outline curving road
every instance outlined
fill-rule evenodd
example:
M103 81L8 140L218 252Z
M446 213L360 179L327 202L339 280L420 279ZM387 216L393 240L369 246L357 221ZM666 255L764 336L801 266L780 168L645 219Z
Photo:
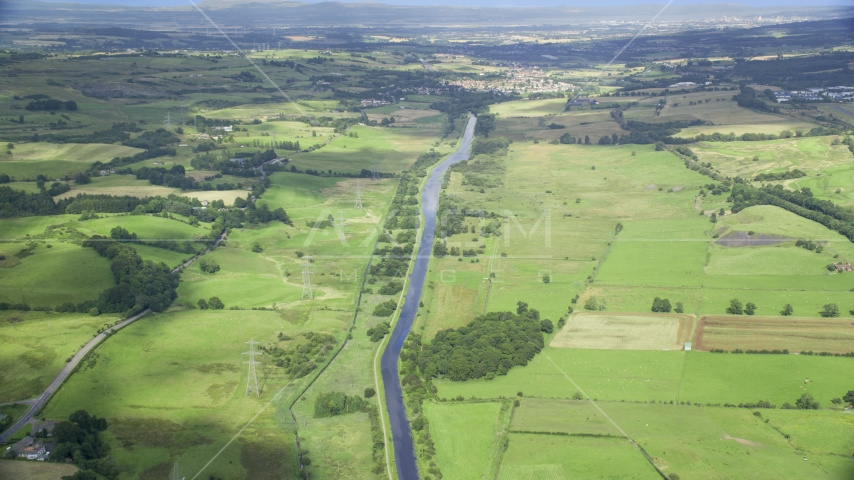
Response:
M474 134L476 118L472 116L469 120L459 148L432 171L422 193L422 211L425 223L404 303L400 315L381 359L381 372L383 380L387 409L391 426L398 477L402 480L417 480L419 476L411 430L403 401L398 369L398 360L404 341L411 329L419 304L433 245L440 191L445 173L451 165L467 159Z
M121 322L97 335L80 349L65 366L39 397L29 400L15 403L27 404L31 405L27 412L0 435L0 444L5 443L7 439L27 424L37 412L43 408L52 396L74 371L87 354L93 350L110 335L150 313L150 309L145 309L140 313ZM173 274L179 272L212 249L207 249L203 254L195 256L172 270ZM224 231L215 243L213 248L217 247L226 237Z

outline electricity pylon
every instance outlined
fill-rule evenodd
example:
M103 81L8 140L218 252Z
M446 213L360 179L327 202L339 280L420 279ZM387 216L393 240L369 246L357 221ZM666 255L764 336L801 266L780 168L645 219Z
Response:
M356 203L355 208L359 209L363 209L362 200L362 196L360 179L357 179L356 186Z
M373 165L372 180L378 180L381 178L380 177L378 169L378 161L379 160L375 159L373 161Z
M178 465L177 461L174 465L171 476L170 475L170 480L185 480L186 477L179 477L178 469Z
M310 300L313 300L313 293L310 276L310 272L312 267L310 260L310 257L306 256L304 260L302 275L303 283L303 289L302 293L301 300L305 300L307 296Z
M255 342L251 338L250 341L245 343L249 345L249 351L242 354L249 355L249 361L246 362L249 366L248 376L246 390L246 396L248 396L254 391L260 398L260 391L257 376L256 365L260 365L262 363L255 360L255 357L264 354L256 351L254 346L259 344L259 342Z
M171 112L167 112L166 120L165 124L167 129L170 133L172 131L172 127Z

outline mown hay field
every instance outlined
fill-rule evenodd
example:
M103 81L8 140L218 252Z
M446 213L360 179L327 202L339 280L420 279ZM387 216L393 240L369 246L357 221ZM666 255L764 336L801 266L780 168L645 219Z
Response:
M702 316L698 325L695 348L702 350L720 349L729 350L739 349L744 350L788 350L792 352L808 351L838 353L854 352L854 323L851 318L833 319L800 318L788 317L716 316Z
M578 313L571 316L564 327L555 335L550 345L554 347L573 348L644 350L666 350L683 348L684 342L689 342L693 336L695 317L691 315L596 313Z

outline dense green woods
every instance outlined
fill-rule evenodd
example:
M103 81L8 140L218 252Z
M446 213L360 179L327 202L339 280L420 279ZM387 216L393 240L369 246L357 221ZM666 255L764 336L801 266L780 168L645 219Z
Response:
M459 381L481 378L490 379L497 375L505 375L512 367L526 365L544 346L542 327L537 310L530 309L519 314L508 312L491 312L477 318L467 326L439 331L431 343L425 345L418 357L418 364L425 378L445 377Z

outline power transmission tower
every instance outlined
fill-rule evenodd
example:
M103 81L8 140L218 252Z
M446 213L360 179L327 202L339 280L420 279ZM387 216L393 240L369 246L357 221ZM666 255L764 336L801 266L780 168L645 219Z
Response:
M310 261L312 257L305 256L304 260L302 276L303 282L303 289L302 293L301 300L303 300L307 297L311 300L313 300L313 293L310 276L310 272L312 267Z
M166 121L166 127L169 132L173 131L172 130L172 127L171 112L167 112Z
M178 465L177 461L174 465L171 476L170 475L170 480L185 480L185 477L179 477L178 469Z
M357 179L356 186L356 203L355 207L358 209L363 209L362 198L361 186L360 179Z
M179 106L180 120L180 125L183 126L185 121L184 116L185 107L183 106Z
M380 177L378 169L378 161L379 160L375 159L373 161L373 165L372 180L378 180L381 178Z
M255 342L251 338L250 341L245 343L249 345L249 351L242 354L249 355L249 361L244 363L249 364L248 379L247 378L246 396L248 396L253 392L260 398L260 391L258 383L256 365L262 364L254 358L264 354L256 351L254 346L259 344L259 342Z

